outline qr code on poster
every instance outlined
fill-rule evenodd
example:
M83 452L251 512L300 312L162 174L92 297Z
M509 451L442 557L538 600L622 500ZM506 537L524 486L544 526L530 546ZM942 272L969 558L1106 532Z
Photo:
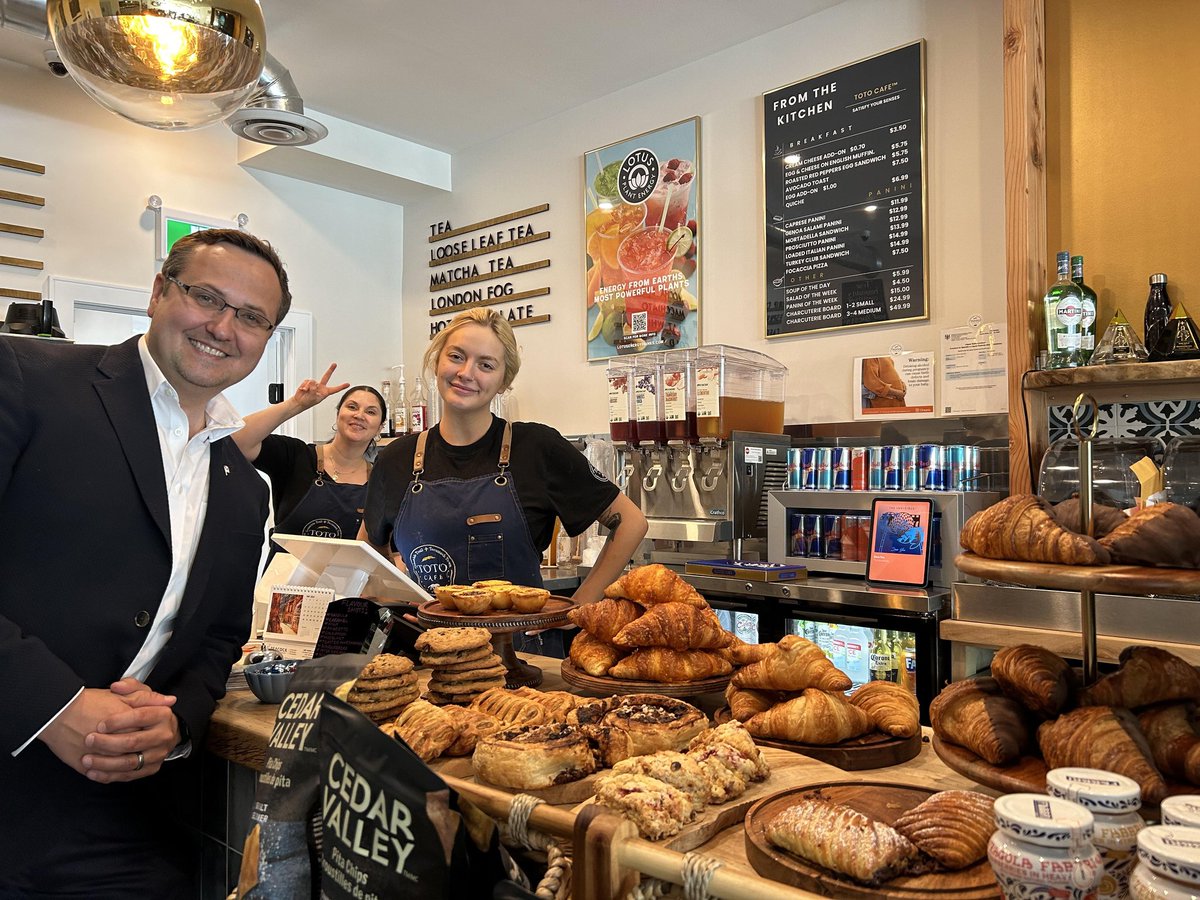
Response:
M632 332L636 333L648 331L648 311L634 312L630 316L630 323Z

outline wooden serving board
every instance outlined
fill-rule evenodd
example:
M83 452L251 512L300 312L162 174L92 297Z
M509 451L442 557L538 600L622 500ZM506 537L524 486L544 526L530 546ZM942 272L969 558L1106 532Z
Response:
M967 552L956 556L955 564L960 571L979 578L1045 588L1103 593L1144 595L1150 593L1190 595L1200 593L1200 570L1175 568L1120 565L1094 566L1072 566L1048 563L990 559Z
M832 745L818 745L754 736L755 743L761 747L771 747L789 751L816 759L846 771L854 771L887 767L910 760L920 753L922 738L920 732L908 738L900 738L876 731ZM727 706L714 713L714 719L719 725L730 721L732 716Z
M536 613L520 613L513 609L492 611L478 615L469 615L456 610L448 610L437 600L427 601L418 607L417 618L422 625L434 627L482 627L494 633L502 633L554 627L566 624L568 613L577 606L572 599L551 595L542 610Z
M563 681L585 692L598 696L605 696L641 693L652 693L675 698L685 698L724 691L730 680L730 674L692 682L672 683L592 676L580 670L567 658L562 661L560 670Z
M982 900L1001 897L1000 889L986 857L966 869L898 877L876 887L866 887L840 874L824 868L774 846L766 837L766 830L772 819L797 801L819 789L822 796L890 825L904 812L914 807L936 792L930 788L874 782L834 782L820 785L792 789L761 800L750 809L745 818L744 838L747 858L759 875L826 896L841 898L890 898L896 900Z
M539 798L552 805L565 805L576 804L592 796L595 791L594 785L596 778L606 770L586 776L577 781L537 789L515 788L494 784L483 779L475 774L470 756L456 758L442 757L435 760L428 765L439 775L448 775L513 794L526 793Z

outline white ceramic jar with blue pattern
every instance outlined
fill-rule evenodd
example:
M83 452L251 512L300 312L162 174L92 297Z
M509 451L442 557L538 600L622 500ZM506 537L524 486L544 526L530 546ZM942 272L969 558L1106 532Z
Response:
M1092 812L1094 819L1093 842L1101 854L1104 864L1104 875L1098 889L1099 900L1118 900L1129 896L1129 879L1136 859L1138 834L1145 824L1138 812L1140 805L1140 785L1130 778L1104 770L1076 767L1064 767L1051 770L1046 776L1047 794L1073 801Z
M1145 828L1138 834L1138 861L1130 881L1131 896L1137 900L1197 900L1200 896L1200 829L1182 826L1159 825Z
M988 856L1005 900L1029 900L1052 897L1068 900L1095 900L1103 872L1102 857L1093 843L1094 820L1091 812L1075 802L1041 794L1019 793L1002 796L995 801L994 812L997 830L989 841Z
M1200 795L1176 795L1164 799L1160 806L1160 824L1193 827L1200 827Z

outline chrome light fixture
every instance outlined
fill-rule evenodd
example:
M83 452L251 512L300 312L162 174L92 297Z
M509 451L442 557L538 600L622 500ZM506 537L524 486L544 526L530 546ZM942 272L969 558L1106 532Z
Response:
M77 83L102 106L138 124L164 130L181 131L204 127L229 117L256 91L265 56L265 24L258 0L219 0L220 6L204 0L51 0L46 4L49 29L60 58Z

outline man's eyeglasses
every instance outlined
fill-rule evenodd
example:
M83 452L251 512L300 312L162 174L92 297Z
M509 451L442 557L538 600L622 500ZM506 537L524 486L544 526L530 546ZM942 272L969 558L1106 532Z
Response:
M241 325L256 330L271 331L276 325L261 314L248 309L234 306L226 301L222 296L204 288L184 283L172 276L163 276L166 280L177 286L198 308L217 316L227 308L233 310L236 319Z

